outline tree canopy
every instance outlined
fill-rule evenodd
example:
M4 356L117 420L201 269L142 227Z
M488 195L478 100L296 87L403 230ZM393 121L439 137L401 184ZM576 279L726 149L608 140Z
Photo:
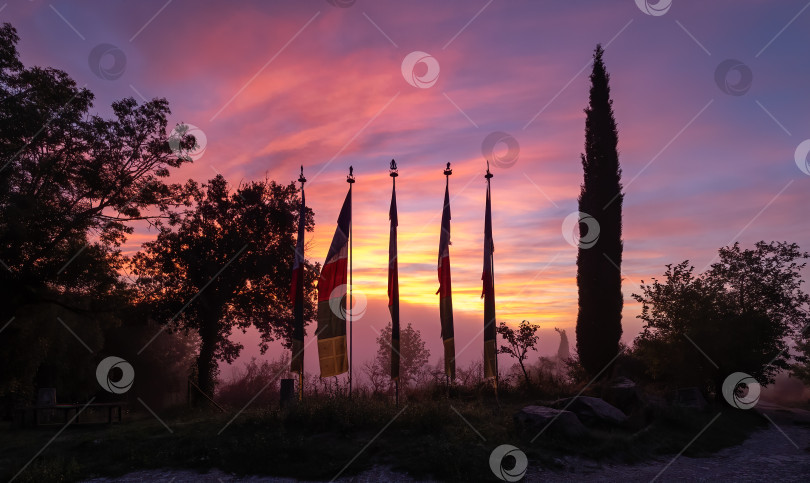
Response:
M802 337L802 332L810 320L810 298L802 289L801 270L807 265L800 261L810 256L793 243L760 241L751 249L742 249L738 243L719 249L718 260L703 274L696 274L688 261L668 266L662 281L653 278L652 284L642 284L640 294L633 294L633 298L643 305L639 317L646 324L635 342L635 351L645 361L652 377L697 385L719 393L723 379L733 372L744 372L754 376L763 386L773 382L777 371L788 368L791 357L789 347L790 339Z
M619 342L622 332L621 318L623 305L621 287L622 239L622 212L621 173L617 148L618 133L610 95L610 78L603 61L604 50L598 44L594 52L589 104L585 111L585 152L581 157L583 172L583 182L579 199L580 225L580 243L577 259L577 282L579 299L576 329L576 341L579 360L591 377L608 373L604 371L619 352ZM596 225L583 222L586 215L596 221Z
M127 287L119 273L124 261L119 246L133 230L132 220L156 220L166 215L167 209L182 203L186 187L165 182L171 171L189 160L177 152L195 145L193 136L182 136L177 150L170 149L167 132L168 101L159 98L140 104L130 98L112 103L113 118L107 119L90 113L94 94L78 85L68 74L58 69L23 66L16 47L19 40L16 30L7 23L0 26L0 287L5 301L0 307L0 324L10 321L0 340L0 365L7 368L0 379L0 395L31 389L33 379L43 362L57 367L60 360L83 361L91 355L81 346L72 354L74 346L64 347L57 343L67 334L64 325L74 331L94 352L103 346L102 328L118 323L117 310L126 298Z
M524 375L525 381L528 387L531 383L529 376L525 366L525 361L528 357L528 350L537 350L536 346L538 339L536 332L541 326L529 323L526 319L520 323L518 328L514 329L508 326L505 322L501 322L497 330L506 343L500 346L498 352L502 354L507 354L516 359Z
M263 353L271 341L278 339L289 349L292 332L293 313L288 298L294 255L300 199L294 184L280 185L273 181L250 182L231 191L223 177L219 175L201 186L192 183L191 208L171 215L167 223L161 224L155 240L144 244L144 249L132 259L133 273L137 278L140 301L150 307L152 317L171 328L197 332L202 340L197 367L200 387L207 392L212 393L217 372L216 361L233 362L243 346L228 339L234 327L244 330L253 325L261 335L260 347ZM305 271L305 322L314 319L314 295L317 267L310 266ZM307 208L307 230L312 231L314 224L312 211Z
M420 331L412 327L412 323L408 323L407 327L403 327L400 334L400 365L399 378L401 387L405 388L412 384L426 371L430 356L430 352L421 336ZM391 342L392 332L392 326L390 322L379 333L377 339L377 349L376 356L366 364L365 370L370 379L373 388L378 391L386 386L386 381L390 381L391 356L392 350Z

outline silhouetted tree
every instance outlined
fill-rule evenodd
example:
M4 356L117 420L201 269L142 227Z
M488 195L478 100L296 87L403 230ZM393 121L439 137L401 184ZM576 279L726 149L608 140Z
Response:
M224 178L220 175L194 190L192 209L173 215L167 224L162 225L156 240L144 244L144 249L133 258L133 267L144 302L153 308L153 317L171 329L178 328L199 333L200 347L197 363L199 387L209 395L213 394L218 361L233 362L243 346L228 339L233 327L245 330L252 325L261 332L260 348L263 354L271 340L281 339L285 347L290 348L293 316L288 297L294 253L300 203L294 183L284 186L273 181L251 182L230 193ZM314 288L317 267L309 266L305 271L305 321L314 318ZM307 208L307 230L312 231L314 224L312 212Z
M497 329L498 334L506 341L508 345L501 345L498 349L498 353L507 354L517 359L519 365L524 375L525 381L528 387L531 383L524 362L528 357L528 350L537 350L536 346L538 339L536 332L540 326L535 324L531 324L525 320L520 323L517 330L510 328L505 322L501 322Z
M72 364L92 367L92 357L84 347L64 342L72 339L60 319L96 352L103 346L102 328L117 324L117 314L130 300L119 272L123 261L118 247L133 229L130 221L154 220L166 215L165 210L181 201L184 187L163 182L170 171L188 160L170 149L167 132L168 102L158 98L140 105L130 98L113 103L111 120L89 114L94 94L78 85L65 72L52 68L26 67L20 62L16 45L19 40L15 29L7 23L0 26L0 292L4 297L0 309L0 325L11 321L0 338L0 395L31 390L32 381L43 360L69 376ZM194 146L194 138L188 135L179 140L180 150ZM67 353L75 347L78 354Z
M798 245L781 242L758 242L754 249L741 250L738 244L720 249L718 262L703 274L695 275L688 261L668 266L662 282L654 279L652 284L642 285L642 294L633 294L633 298L642 304L642 313L637 317L645 322L643 332L635 341L635 353L643 360L651 375L657 379L699 386L720 396L720 388L725 378L733 372L744 372L753 376L763 386L773 382L776 372L789 367L790 355L787 339L792 336L801 339L802 331L810 320L810 298L801 288L801 271L806 264L796 262L810 256L800 251Z
M598 222L599 230L598 239L592 233L588 237L588 229L595 228L580 222L580 237L594 243L580 244L577 260L577 279L579 302L576 330L578 356L582 365L592 378L601 372L618 353L620 337L622 333L621 318L623 303L620 268L622 261L622 211L621 174L617 150L618 136L610 97L609 76L605 69L602 57L604 52L601 46L597 45L593 58L589 106L585 110L586 116L585 139L585 154L581 156L584 178L579 199L579 211L590 215Z
M428 365L430 352L421 336L420 331L412 327L410 322L406 327L402 328L400 335L400 386L406 388L420 377L420 373L429 369ZM377 353L371 364L365 369L373 385L385 377L390 382L391 364L391 344L392 326L390 322L377 336Z

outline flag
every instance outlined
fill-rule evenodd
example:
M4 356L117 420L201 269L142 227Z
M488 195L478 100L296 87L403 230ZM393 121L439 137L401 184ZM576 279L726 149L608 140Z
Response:
M298 236L296 244L291 286L289 296L293 306L294 320L292 339L292 350L291 367L290 371L302 374L304 369L303 359L304 337L304 240L306 217L306 209L303 183L302 182L301 195L301 205L299 215Z
M351 224L351 189L346 197L338 218L338 224L329 249L326 260L321 271L318 284L318 348L321 377L334 376L348 371L346 331L347 272L349 231Z
M399 377L400 359L400 334L399 299L398 271L397 250L397 228L398 224L396 200L395 187L394 183L389 213L390 225L389 252L388 277L388 285L389 309L392 321L391 360L391 378L396 381Z
M444 349L445 373L451 379L455 379L455 357L452 299L451 277L449 251L450 239L450 222L451 218L449 194L449 178L446 186L442 216L438 260L438 269L439 289L436 293L440 295L440 306L441 336L443 341Z
M487 185L485 220L484 247L484 261L482 278L483 282L484 314L484 378L497 377L496 331L494 285L493 258L494 247L492 233L490 188L488 178Z

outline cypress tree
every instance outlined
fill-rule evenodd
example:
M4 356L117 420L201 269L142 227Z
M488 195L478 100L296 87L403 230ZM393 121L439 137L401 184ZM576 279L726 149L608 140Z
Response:
M598 223L598 239L590 244L596 233L587 234L589 229L594 229L593 223L586 224L580 219L580 238L590 243L580 243L577 260L577 280L579 300L576 330L578 356L583 367L590 376L596 376L611 362L618 352L620 337L622 333L621 318L623 303L621 288L621 264L623 247L621 238L622 214L621 172L617 151L618 135L612 107L609 83L610 77L605 68L602 57L604 52L601 45L597 45L594 55L589 104L586 109L585 144L585 154L581 156L584 178L579 199L579 211L592 216Z

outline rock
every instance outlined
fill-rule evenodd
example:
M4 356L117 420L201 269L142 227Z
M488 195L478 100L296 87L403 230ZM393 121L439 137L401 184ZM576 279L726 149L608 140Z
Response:
M568 437L576 437L584 434L588 431L573 412L569 411L565 411L543 406L526 406L516 413L513 418L517 431L533 437L539 433L560 435Z
M639 403L639 390L635 382L625 377L617 377L609 383L603 394L605 400L612 404L626 413L630 413Z
M623 424L627 421L627 416L620 410L602 399L588 396L578 396L580 397L561 399L552 404L554 407L573 412L583 424L590 426L619 426Z
M661 396L640 391L639 390L637 403L632 406L632 410L628 413L628 422L626 426L631 429L638 430L647 426L653 422L657 417L661 415L664 410L668 405L666 399Z
M706 400L697 387L678 388L676 399L676 404L683 407L687 407L699 410L703 410L707 408L708 404Z

